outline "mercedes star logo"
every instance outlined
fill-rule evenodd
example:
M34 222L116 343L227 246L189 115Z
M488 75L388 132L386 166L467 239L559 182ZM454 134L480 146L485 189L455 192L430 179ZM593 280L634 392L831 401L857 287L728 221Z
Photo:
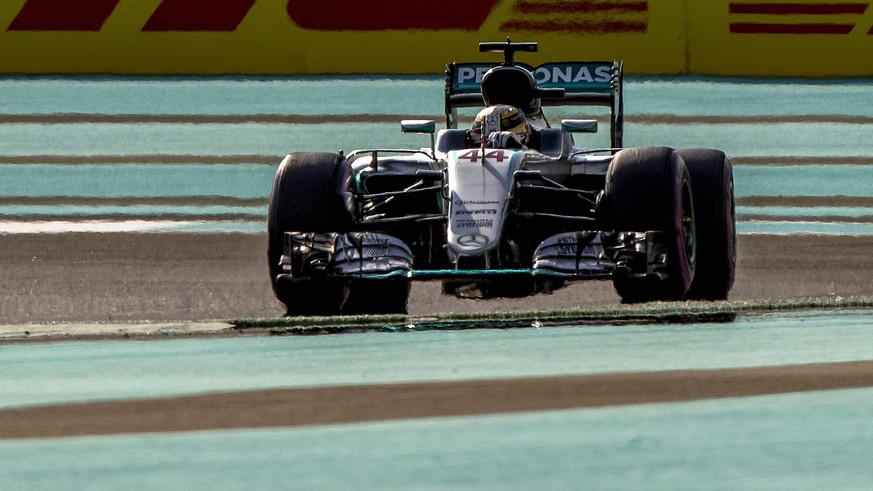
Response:
M457 241L459 245L467 247L480 247L485 245L489 243L489 239L484 235L476 233L477 234L470 234L459 237Z

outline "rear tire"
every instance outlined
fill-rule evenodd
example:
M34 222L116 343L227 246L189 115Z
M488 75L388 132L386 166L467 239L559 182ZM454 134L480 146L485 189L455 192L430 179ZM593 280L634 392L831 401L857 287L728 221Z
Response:
M622 232L661 231L664 235L663 245L666 253L665 278L659 279L650 275L622 274L626 271L618 267L613 274L614 287L624 302L631 303L659 300L683 300L695 277L696 255L695 219L690 175L683 161L672 149L665 147L640 147L622 150L616 154L607 173L605 191L600 210L605 227Z
M692 186L694 193L694 205L697 221L697 233L698 253L696 275L686 298L700 300L726 300L735 280L736 260L737 251L736 245L734 181L731 162L723 152L709 149L682 149L676 151L684 161L691 177Z
M279 261L284 252L285 232L346 232L352 229L352 217L346 202L347 192L352 168L342 155L327 153L291 153L283 160L276 172L269 201L267 230L268 238L267 254L270 279L276 298L286 306L288 315L331 315L339 313L345 295L341 283L326 278L302 277L281 281L276 278L282 271Z

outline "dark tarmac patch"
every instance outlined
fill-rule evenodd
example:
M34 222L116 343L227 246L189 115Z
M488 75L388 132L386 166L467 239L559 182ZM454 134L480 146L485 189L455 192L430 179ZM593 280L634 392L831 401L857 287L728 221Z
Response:
M266 234L223 233L199 234L68 233L0 235L0 265L4 295L0 300L0 325L65 323L180 322L214 319L279 319L285 310L273 296L267 274ZM742 235L738 237L738 269L730 302L759 302L765 305L788 301L799 304L806 299L822 298L822 308L850 307L836 300L872 298L873 242L870 237ZM580 319L597 310L619 310L624 308L609 281L579 282L550 294L520 299L468 300L440 295L439 283L414 283L409 303L410 315L417 318L431 318L481 322L483 316L506 319L532 311L556 311ZM275 324L271 327L285 327L289 324Z

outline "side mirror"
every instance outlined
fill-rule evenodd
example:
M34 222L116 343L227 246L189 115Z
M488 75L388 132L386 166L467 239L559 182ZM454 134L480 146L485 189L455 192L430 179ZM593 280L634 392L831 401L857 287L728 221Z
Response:
M598 124L597 120L579 119L565 119L561 121L562 131L566 133L596 133L598 130Z
M401 129L403 133L421 133L434 134L436 128L435 121L431 120L401 120Z
M419 133L430 134L430 143L431 155L433 156L435 152L435 139L434 134L436 130L436 125L434 120L401 120L401 131L404 133Z

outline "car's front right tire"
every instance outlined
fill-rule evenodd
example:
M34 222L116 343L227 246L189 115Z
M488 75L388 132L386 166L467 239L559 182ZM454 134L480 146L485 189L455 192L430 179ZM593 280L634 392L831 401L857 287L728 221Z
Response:
M346 204L348 184L351 174L351 167L342 155L327 153L291 153L283 160L276 172L269 201L267 231L268 238L267 253L270 280L276 298L285 305L287 315L334 315L340 313L345 294L342 283L329 278L306 275L280 280L279 276L283 271L279 261L285 250L285 232L346 232L352 229L352 216Z

